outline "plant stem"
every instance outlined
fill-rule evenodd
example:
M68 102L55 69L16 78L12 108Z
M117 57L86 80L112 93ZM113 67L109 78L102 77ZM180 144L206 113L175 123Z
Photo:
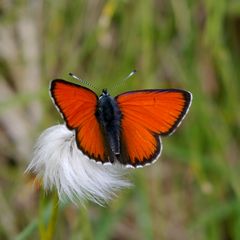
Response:
M52 240L54 237L54 235L56 227L57 222L58 208L58 197L57 192L54 192L53 196L52 205L52 211L51 216L49 220L48 226L46 230L46 232L45 239L43 240Z

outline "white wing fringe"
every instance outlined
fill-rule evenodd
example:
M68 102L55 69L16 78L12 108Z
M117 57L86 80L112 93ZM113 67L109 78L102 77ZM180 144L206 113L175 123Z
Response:
M87 199L95 202L101 204L108 201L115 195L116 191L122 188L130 186L129 182L122 178L127 170L119 164L107 165L97 164L95 161L88 158L77 148L74 131L68 130L65 125L61 124L46 129L40 136L36 144L34 151L33 158L26 171L35 173L39 179L43 180L43 185L46 190L50 190L56 187L60 200L70 199L74 203L83 202Z

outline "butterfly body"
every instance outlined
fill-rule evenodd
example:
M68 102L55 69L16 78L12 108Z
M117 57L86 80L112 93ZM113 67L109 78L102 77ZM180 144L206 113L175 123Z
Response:
M75 131L76 141L78 147L83 153L87 157L101 163L114 163L117 161L126 166L137 167L146 165L153 162L160 156L162 148L161 140L160 136L166 136L172 134L180 124L188 111L191 104L192 96L190 92L179 89L160 89L140 90L123 93L115 97L110 96L107 90L103 90L99 98L95 92L85 87L59 79L51 81L50 88L50 93L55 105L63 117L69 130Z
M120 132L121 116L121 112L114 98L111 97L107 91L108 90L103 90L102 93L99 98L95 115L100 124L103 136L104 136L105 141L105 147L107 150L109 154L110 160L110 162L114 162L115 159L119 157L120 153Z

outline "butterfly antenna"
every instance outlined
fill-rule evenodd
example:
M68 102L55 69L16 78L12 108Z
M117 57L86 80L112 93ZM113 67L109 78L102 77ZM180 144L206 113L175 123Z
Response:
M80 78L72 73L69 73L70 76L80 81L84 84L88 85L89 86L92 88L95 88L93 89L98 90L96 87L87 81Z
M127 80L132 77L132 76L136 74L137 71L134 69L131 73L130 71L130 75L129 73L128 76L123 79L119 84L119 82L112 87L115 88L119 86L120 85L124 84L126 81Z

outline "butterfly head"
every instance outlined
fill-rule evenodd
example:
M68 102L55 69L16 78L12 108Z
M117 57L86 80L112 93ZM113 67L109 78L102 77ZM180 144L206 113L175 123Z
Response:
M103 97L104 96L110 96L110 95L107 90L108 89L103 89L101 94L99 98Z

